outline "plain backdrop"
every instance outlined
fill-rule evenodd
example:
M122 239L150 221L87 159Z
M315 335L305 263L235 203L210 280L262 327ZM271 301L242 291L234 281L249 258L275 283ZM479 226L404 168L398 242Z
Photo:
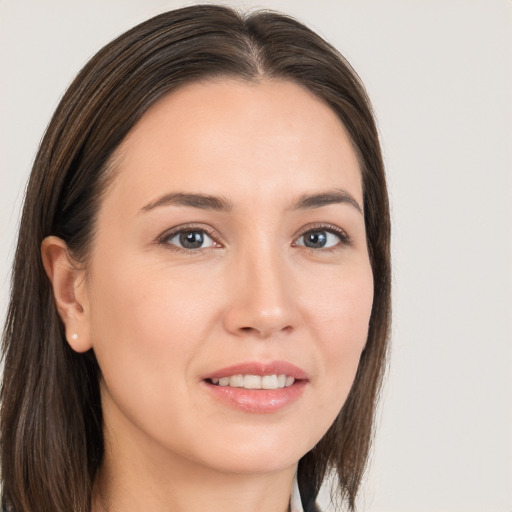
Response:
M292 14L326 37L349 59L364 81L375 106L385 156L392 204L394 291L393 351L379 416L376 442L359 509L368 512L512 512L512 149L512 3L508 0L334 0L328 1L270 0L226 3L245 9L270 8ZM8 295L10 267L25 184L42 133L65 88L88 58L116 35L154 14L194 2L154 0L0 0L0 315L4 317Z

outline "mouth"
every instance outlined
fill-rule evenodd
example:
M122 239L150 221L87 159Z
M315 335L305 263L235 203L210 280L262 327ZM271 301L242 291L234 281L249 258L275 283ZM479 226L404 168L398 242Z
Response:
M271 413L282 409L299 399L308 383L307 375L303 370L291 364L284 362L273 362L271 363L245 363L218 370L202 379L209 393L217 399L230 406L245 412L258 413Z
M274 390L292 386L296 380L294 377L283 374L262 375L264 376L248 374L238 374L219 378L206 379L206 381L214 385L221 386L227 386L235 388L241 388L255 390L261 389L270 390Z

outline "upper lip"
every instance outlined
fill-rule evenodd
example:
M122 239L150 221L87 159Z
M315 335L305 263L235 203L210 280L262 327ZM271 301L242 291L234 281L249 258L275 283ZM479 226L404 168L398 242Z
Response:
M214 371L205 376L203 380L207 379L227 377L240 374L245 375L256 375L260 376L269 375L281 375L283 374L292 377L297 380L306 380L307 376L306 372L300 368L286 361L273 361L269 362L244 362L220 369Z

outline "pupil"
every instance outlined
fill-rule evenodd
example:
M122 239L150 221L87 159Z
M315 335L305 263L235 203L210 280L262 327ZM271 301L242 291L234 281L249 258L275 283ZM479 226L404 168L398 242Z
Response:
M319 248L324 247L327 241L327 237L326 232L320 231L318 232L312 232L307 235L305 241L305 246L313 248Z
M199 231L191 231L180 234L180 242L183 247L191 249L200 248L202 245L204 240L203 233Z

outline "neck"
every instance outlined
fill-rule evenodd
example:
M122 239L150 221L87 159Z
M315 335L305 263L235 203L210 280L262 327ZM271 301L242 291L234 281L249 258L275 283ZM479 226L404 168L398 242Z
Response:
M105 461L100 470L94 486L92 512L128 512L144 510L146 512L162 512L172 510L176 512L197 512L207 510L211 512L288 512L291 489L295 468L285 471L261 475L236 475L222 474L181 464L173 470L167 466L164 471L140 467L119 467L112 461Z
M211 512L288 512L290 496L296 466L268 473L250 474L239 474L219 471L170 453L154 452L139 443L134 443L129 446L118 438L115 440L105 432L105 455L94 485L93 493L92 512L133 512L143 510L147 512L197 512L207 510Z

